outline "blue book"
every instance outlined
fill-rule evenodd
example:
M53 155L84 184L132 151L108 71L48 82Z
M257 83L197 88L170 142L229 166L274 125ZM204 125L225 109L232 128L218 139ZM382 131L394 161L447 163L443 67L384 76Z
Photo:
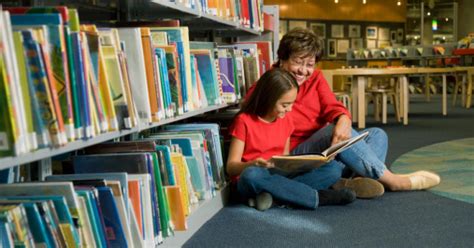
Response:
M110 243L111 247L128 247L126 237L120 221L120 217L118 211L113 194L111 188L107 187L96 187L98 191L99 195L99 200L107 232L107 238Z
M107 247L108 243L107 242L104 222L103 217L99 215L98 206L95 198L94 193L97 193L95 189L91 187L90 188L82 187L75 187L77 194L85 199L87 210L90 218L94 236L97 243L97 247Z
M168 68L166 58L166 53L164 49L160 48L155 48L155 54L157 57L158 66L160 67L160 79L162 85L163 97L164 102L166 102L165 106L167 107L166 112L166 113L168 117L172 117L174 115L172 106L171 91L168 72Z
M73 32L70 34L71 38L71 45L73 52L74 66L74 70L70 73L75 73L76 85L75 91L76 91L78 96L80 108L80 116L83 129L82 136L86 139L92 137L92 124L90 118L89 92L88 90L84 67L84 57L82 53L82 50L80 33L76 32Z

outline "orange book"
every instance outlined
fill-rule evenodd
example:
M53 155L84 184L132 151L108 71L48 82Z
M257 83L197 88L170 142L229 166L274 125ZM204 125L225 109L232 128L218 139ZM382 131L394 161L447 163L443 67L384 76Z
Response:
M143 227L142 215L141 204L140 183L138 180L129 180L128 183L128 193L137 221L139 229L141 234L144 232Z
M171 220L174 224L175 230L179 231L183 231L187 229L187 226L185 214L184 204L181 197L181 190L179 186L165 186L166 193L168 200L170 208L171 216Z
M140 28L141 33L143 50L145 62L146 75L148 88L148 92L150 101L150 105L152 114L152 120L155 122L159 121L158 97L157 92L155 73L155 66L151 40L151 34L149 28Z

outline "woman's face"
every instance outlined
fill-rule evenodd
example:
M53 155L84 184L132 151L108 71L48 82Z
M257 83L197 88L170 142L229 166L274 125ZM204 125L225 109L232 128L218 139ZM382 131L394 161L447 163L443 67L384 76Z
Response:
M287 60L282 61L281 64L280 68L281 68L291 73L296 79L298 83L298 85L300 85L304 82L310 77L313 72L315 68L316 58L315 56L303 56L293 55Z

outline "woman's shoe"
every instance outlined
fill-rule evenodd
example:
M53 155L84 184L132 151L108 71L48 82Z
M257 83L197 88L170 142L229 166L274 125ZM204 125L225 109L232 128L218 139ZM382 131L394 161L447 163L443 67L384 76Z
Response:
M366 199L370 199L382 196L384 193L384 187L381 183L374 179L368 178L356 177L358 178L351 179L345 178L341 178L337 183L332 186L333 189L338 190L345 188L349 188L355 192L357 198Z
M420 190L432 188L440 183L440 176L435 173L427 171L417 171L413 173L407 174L401 176L408 177L411 183L411 190Z

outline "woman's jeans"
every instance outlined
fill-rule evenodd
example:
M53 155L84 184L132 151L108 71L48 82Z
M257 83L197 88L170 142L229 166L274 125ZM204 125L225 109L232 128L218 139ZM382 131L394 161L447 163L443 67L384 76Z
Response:
M319 203L317 190L327 189L339 180L344 170L348 168L362 176L377 179L382 176L386 168L384 163L386 156L388 146L387 135L382 129L376 128L365 129L370 133L364 140L356 143L349 148L337 155L335 159L328 163L318 168L302 174L296 175L284 175L280 172L276 170L253 166L246 168L241 174L237 184L237 190L243 197L252 198L262 192L268 192L276 199L284 203L288 203L307 208L313 209L317 207ZM313 153L318 153L329 147L331 142L333 125L328 125L315 133L307 140L299 145L291 152L292 154ZM357 131L353 130L352 136L358 135Z
M349 169L362 176L377 179L381 177L386 169L385 162L388 146L388 139L386 134L381 128L369 128L363 131L369 131L368 136L362 141L357 142L349 148L342 152L326 165L335 165L329 167L334 170L330 174L335 174L339 173L341 176L344 169ZM291 151L292 154L317 153L324 151L328 147L330 146L332 135L334 125L331 124L317 131L309 138ZM320 178L324 178L328 170L324 170L313 174ZM352 130L352 137L353 137L359 134L356 130Z

